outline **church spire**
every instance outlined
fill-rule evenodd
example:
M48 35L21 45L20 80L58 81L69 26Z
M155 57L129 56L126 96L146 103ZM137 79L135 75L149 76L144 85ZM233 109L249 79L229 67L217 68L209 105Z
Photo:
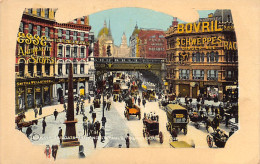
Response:
M111 35L110 22L110 18L109 20L109 25L108 29L109 31L108 35L111 36L113 35Z

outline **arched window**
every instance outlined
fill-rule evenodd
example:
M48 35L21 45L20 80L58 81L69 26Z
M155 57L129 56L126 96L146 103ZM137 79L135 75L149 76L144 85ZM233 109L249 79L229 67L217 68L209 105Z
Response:
M210 60L210 54L211 53L207 52L207 61L209 64Z
M70 46L68 44L66 47L66 57L69 58L70 56Z
M82 64L84 63L80 64L80 74L84 74L84 64Z
M81 47L80 57L83 58L85 57L85 47Z
M203 52L201 55L201 62L204 62L204 58L205 56Z
M215 62L218 62L219 58L219 55L217 51L215 54Z
M200 53L198 51L196 54L196 62L200 62Z
M210 62L214 62L215 53L212 51L210 55Z
M32 59L31 58L28 62L28 73L29 73L31 77L33 77L34 71L34 63Z
M192 62L195 62L196 61L196 57L195 53L192 53Z
M19 63L19 76L22 77L24 76L25 64L25 62L22 58Z
M77 64L75 62L73 65L73 73L76 74L77 74Z
M50 65L51 64L47 63L45 65L45 71L46 75L50 75Z
M78 48L78 47L75 46L73 49L73 57L76 58L79 56L77 54L78 50L77 52Z
M69 74L69 65L71 64L67 63L66 64L66 74Z
M37 63L37 76L41 76L42 72L42 64L41 63Z
M63 74L62 71L62 63L58 63L58 75L62 75Z
M50 47L51 47L49 43L48 43L45 48L45 56L50 56Z
M63 57L63 47L64 46L60 45L58 47L58 57Z

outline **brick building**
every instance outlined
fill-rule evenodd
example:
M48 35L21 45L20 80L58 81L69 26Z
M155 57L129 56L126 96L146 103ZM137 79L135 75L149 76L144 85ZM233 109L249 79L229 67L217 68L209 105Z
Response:
M216 10L214 14L209 14L209 18L202 18L196 23L179 24L175 18L173 24L166 33L167 45L167 80L169 85L168 88L169 92L176 92L177 95L182 96L196 97L201 94L211 98L216 97L220 100L233 100L237 101L238 95L238 56L236 44L236 37L234 27L230 10Z

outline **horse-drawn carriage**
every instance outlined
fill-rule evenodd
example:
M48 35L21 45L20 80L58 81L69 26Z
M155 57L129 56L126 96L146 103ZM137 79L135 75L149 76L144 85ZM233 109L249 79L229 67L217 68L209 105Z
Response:
M38 124L38 120L27 121L29 122L24 121L24 118L26 118L25 114L23 113L19 114L15 119L15 123L17 124L17 128L20 130L22 130L23 127L28 127L35 124L37 125Z
M198 130L200 127L200 123L208 124L206 123L209 121L207 116L201 115L200 115L196 112L191 112L193 113L189 114L189 117L192 123L193 121L195 126Z
M158 115L156 116L146 117L146 115L143 119L143 135L144 139L146 136L148 144L150 144L150 140L153 139L155 139L155 136L159 136L160 143L162 144L163 142L163 135L161 131L159 131L159 124Z
M209 147L212 148L214 143L215 143L216 146L220 148L224 148L226 143L228 139L228 137L224 132L223 130L218 129L216 130L212 133L211 132L208 136L207 134L207 142Z
M137 118L137 115L140 121L141 117L141 110L137 105L133 104L132 100L130 98L125 100L126 105L125 109L124 114L128 121L130 116L131 115L135 115Z
M188 118L188 113L187 109L179 105L175 104L168 104L166 108L166 112L168 123L166 123L166 129L171 132L174 130L178 132L182 130L183 130L185 136L187 133L187 125L189 121Z
M134 84L130 86L130 90L131 96L137 96L139 94L138 87L136 84Z
M166 106L170 103L168 101L164 100L160 101L158 103L160 109L166 110Z

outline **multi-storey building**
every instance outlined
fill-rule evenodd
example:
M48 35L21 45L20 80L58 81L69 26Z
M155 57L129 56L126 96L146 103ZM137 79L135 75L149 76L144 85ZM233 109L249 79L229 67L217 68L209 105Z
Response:
M91 28L88 23L88 18L86 15L85 17L76 19L74 21L67 23L55 23L55 31L56 47L55 47L57 55L56 56L55 73L56 77L56 86L58 102L59 100L60 102L63 96L67 95L68 87L68 80L69 64L73 62L73 68L74 94L83 95L88 94L88 79L89 81L88 72L88 60L89 42L88 37L89 39L89 32Z
M53 101L53 92L55 92L53 85L55 82L54 72L55 58L55 49L53 48L55 44L54 39L54 26L55 22L54 17L55 13L55 9L26 9L23 13L19 29L16 48L16 62L15 66L16 80L16 113L24 109L33 108L40 105L50 105Z
M176 92L177 95L182 96L196 97L200 94L212 98L217 97L221 100L237 99L238 73L238 58L236 42L236 37L234 27L230 10L216 10L214 14L209 14L209 18L202 18L197 22L194 23L180 24L175 19L173 24L166 33L167 45L167 80L169 84L169 92Z
M137 26L136 26L131 37L130 38L130 42L131 52L132 56L138 57L149 58L166 58L166 42L165 35L164 31L160 30L148 29L142 29L142 28L138 30Z
M73 63L74 80L74 93L80 95L87 95L90 87L94 85L94 73L95 71L93 61L89 56L89 52L93 57L94 41L94 34L89 32L91 28L88 23L88 16L80 18L68 23L58 23L54 20L56 9L31 9L29 8L24 11L20 25L17 42L16 53L16 63L15 67L16 75L16 112L36 107L55 104L67 95L67 87L69 63Z

